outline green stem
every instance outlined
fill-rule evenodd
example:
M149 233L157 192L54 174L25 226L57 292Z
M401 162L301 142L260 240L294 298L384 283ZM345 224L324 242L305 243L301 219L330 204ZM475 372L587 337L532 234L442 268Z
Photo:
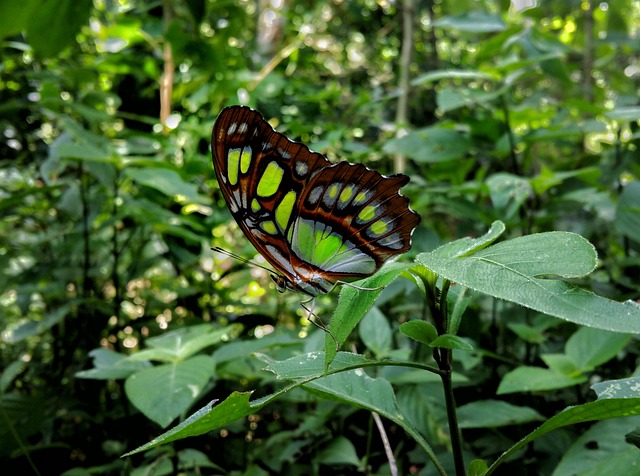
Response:
M455 468L457 476L462 476L466 475L462 450L462 440L457 418L456 405L453 391L451 365L453 351L447 348L445 357L440 368L444 371L441 377L443 384L444 394L446 405L451 442Z
M452 371L453 349L438 348L434 350L434 357L441 372L440 374L443 385L444 395L446 407L455 468L457 476L465 476L465 470L462 449L462 440L457 418L456 405L453 391L452 376ZM451 282L445 279L442 285L437 307L434 310L435 321L439 334L449 331L447 295L450 288Z

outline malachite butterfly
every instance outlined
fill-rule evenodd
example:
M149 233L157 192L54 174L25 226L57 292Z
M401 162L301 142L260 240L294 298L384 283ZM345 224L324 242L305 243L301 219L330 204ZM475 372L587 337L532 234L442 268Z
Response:
M409 208L409 200L398 192L409 181L409 177L400 174L387 177L362 165L343 162L332 164L322 155L274 130L259 112L244 106L230 106L221 111L215 123L212 134L212 148L213 164L221 191L234 218L248 239L278 273L274 278L279 290L292 289L313 296L331 291L337 283L351 282L374 274L385 261L410 249L412 233L420 221L420 216Z

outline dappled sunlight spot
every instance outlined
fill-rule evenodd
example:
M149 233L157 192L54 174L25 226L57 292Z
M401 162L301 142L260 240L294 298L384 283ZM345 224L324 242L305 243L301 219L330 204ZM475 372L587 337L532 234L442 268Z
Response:
M191 203L184 206L182 212L186 215L193 213L198 213L205 216L211 216L213 212L212 208L208 206L203 205L199 204Z
M122 341L122 343L125 348L132 349L138 346L138 340L136 337L130 336L129 336Z
M171 310L167 309L165 309L161 314L157 315L155 319L160 329L167 329L168 327L169 322L171 322L172 318L172 314Z
M248 290L247 297L251 298L255 298L260 297L264 295L266 291L265 290L260 284L255 281L253 281L248 285Z
M135 305L135 304L129 301L122 301L122 309L123 313L133 320L140 318L144 315L144 307L139 305Z
M275 331L275 327L271 325L265 325L263 326L259 326L254 329L254 336L259 339L274 332Z

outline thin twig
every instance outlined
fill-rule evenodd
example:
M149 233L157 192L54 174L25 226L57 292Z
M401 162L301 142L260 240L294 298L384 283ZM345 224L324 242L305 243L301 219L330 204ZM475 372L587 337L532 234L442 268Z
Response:
M398 476L397 464L386 433L382 420L378 414L372 411L372 415L377 427L380 434L384 449L386 455L389 463L390 471L392 476Z

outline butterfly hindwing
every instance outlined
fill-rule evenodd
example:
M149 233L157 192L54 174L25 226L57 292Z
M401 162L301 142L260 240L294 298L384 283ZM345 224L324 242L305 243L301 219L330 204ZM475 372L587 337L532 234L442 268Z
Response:
M409 208L408 199L399 194L399 189L409 181L404 175L386 177L362 165L343 162L333 165L321 154L310 151L306 145L292 141L272 128L259 112L243 106L233 106L223 110L216 121L212 136L212 148L214 167L222 193L234 218L250 241L263 256L281 275L286 286L313 295L330 291L337 281L350 281L371 275L390 257L403 253L410 248L412 232L421 218Z

